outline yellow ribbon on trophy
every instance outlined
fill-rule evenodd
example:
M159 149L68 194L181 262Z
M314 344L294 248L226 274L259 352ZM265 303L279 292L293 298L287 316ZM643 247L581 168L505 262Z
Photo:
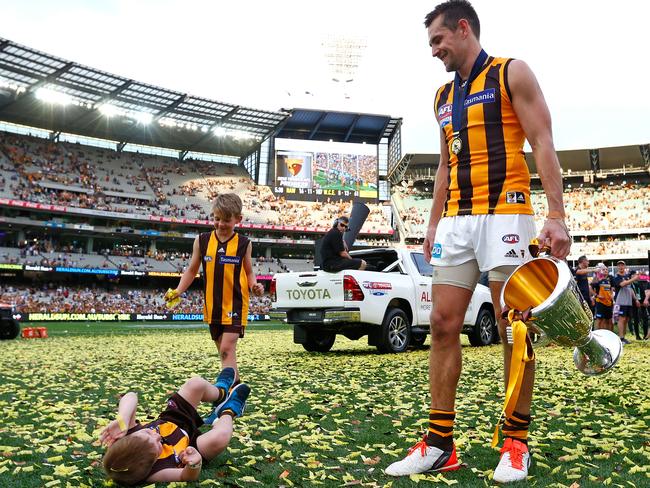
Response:
M535 356L534 351L528 347L527 340L527 327L522 319L522 313L516 310L510 310L507 315L508 321L512 331L512 349L508 382L505 395L504 404L501 414L494 431L491 447L495 448L499 442L499 429L506 417L512 414L516 406L519 396L523 379L526 363L534 360Z

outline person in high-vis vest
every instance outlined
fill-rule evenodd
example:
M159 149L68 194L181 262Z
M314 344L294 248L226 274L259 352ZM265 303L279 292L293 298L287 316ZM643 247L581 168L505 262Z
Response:
M512 347L506 339L507 322L501 319L500 295L504 282L516 267L531 258L527 245L537 236L540 246L549 247L555 258L564 259L569 253L571 241L565 221L561 170L553 145L550 114L534 74L522 60L488 56L479 43L480 23L474 8L466 0L450 0L440 4L425 17L425 24L433 57L442 61L447 72L455 73L455 79L441 87L435 95L435 113L440 129L440 161L436 173L431 212L423 247L425 256L433 266L432 280L431 345L429 376L431 400L428 431L424 439L413 447L405 458L388 466L385 473L395 476L406 476L427 471L447 471L460 468L453 438L456 393L462 365L460 335L466 310L481 273L486 272L504 349L506 380L508 375ZM514 412L505 419L502 430L505 440L494 476L495 482L508 482L526 479L530 459L527 442L534 375L534 360L526 363L523 381ZM540 233L536 232L530 198L530 178L523 149L526 138L530 143L548 203L548 213Z
M177 300L191 284L202 266L204 285L204 320L209 326L210 334L218 349L222 368L232 368L235 375L234 382L238 383L239 375L237 366L236 347L238 339L244 336L248 318L249 292L261 297L264 291L263 284L257 283L252 264L252 244L249 239L234 230L235 226L242 221L242 201L235 193L219 194L213 205L214 230L200 234L194 240L192 256L188 267L183 274L177 287L165 293L165 300L169 303ZM207 419L208 424L213 419Z

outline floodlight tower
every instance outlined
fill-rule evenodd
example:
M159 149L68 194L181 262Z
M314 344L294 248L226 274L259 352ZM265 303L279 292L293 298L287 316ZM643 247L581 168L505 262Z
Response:
M345 99L349 99L351 85L354 81L365 52L367 45L367 41L364 37L355 36L329 35L322 43L325 57L327 61L332 82L334 82L337 91L341 91Z

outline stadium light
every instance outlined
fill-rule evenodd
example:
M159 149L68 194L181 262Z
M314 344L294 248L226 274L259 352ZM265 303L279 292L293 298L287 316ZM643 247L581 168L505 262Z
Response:
M108 118L109 118L120 113L120 111L116 106L106 103L107 104L103 104L99 107L99 111Z
M255 139L256 135L249 132L243 130L231 129L226 131L226 134L236 140L248 140Z
M151 123L153 119L153 115L151 113L147 112L135 112L133 115L136 121L137 120L140 124L145 125L147 125Z
M176 121L174 119L167 117L163 117L158 121L159 125L166 127L176 127L177 125Z
M20 94L26 91L26 89L24 86L20 86L7 79L3 78L0 78L0 88L6 88L15 92L18 94Z
M56 91L46 88L38 88L35 94L36 98L47 103L60 105L63 106L68 105L72 103L72 98L68 95L64 93Z
M218 137L224 137L226 134L226 129L222 127L217 127L213 129L213 133Z

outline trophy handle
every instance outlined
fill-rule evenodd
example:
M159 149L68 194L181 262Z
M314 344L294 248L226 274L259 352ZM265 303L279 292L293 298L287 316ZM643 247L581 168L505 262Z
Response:
M528 331L532 344L534 348L541 348L547 346L551 341L546 332L539 328L534 325L527 323Z

